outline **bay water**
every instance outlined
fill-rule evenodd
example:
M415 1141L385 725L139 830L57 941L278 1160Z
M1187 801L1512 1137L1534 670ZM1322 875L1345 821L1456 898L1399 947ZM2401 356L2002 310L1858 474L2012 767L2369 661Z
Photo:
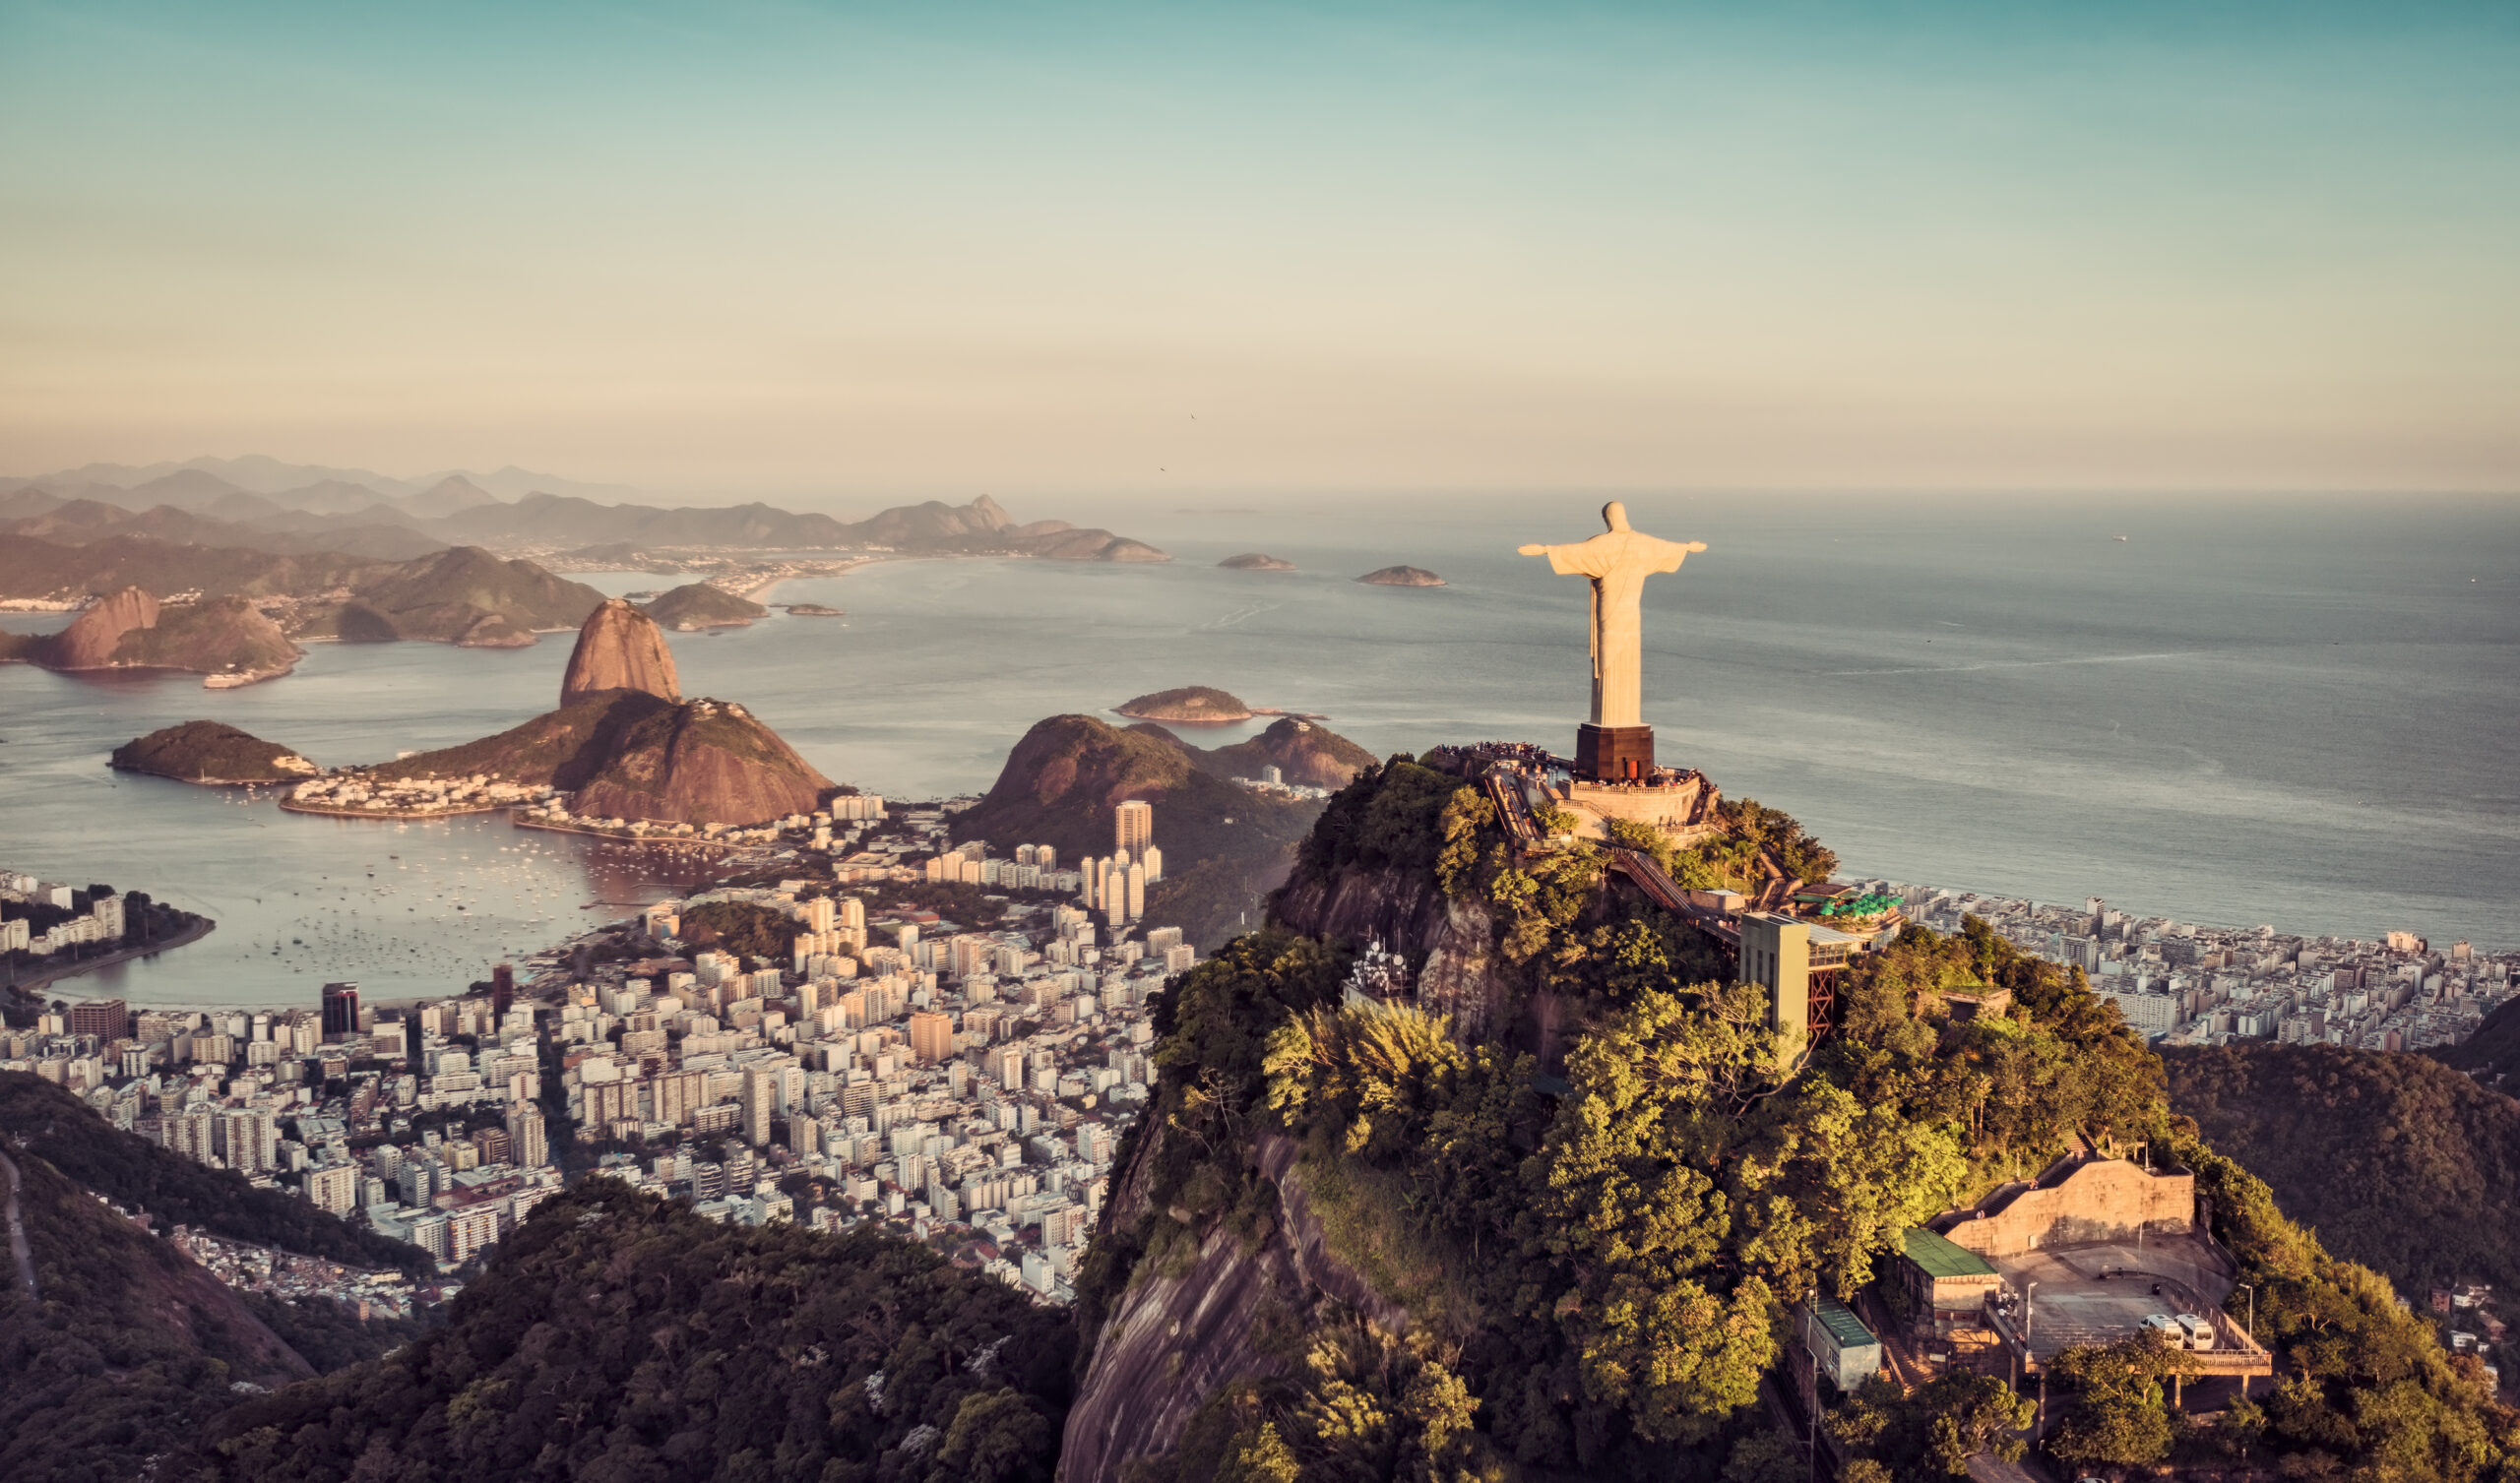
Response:
M2508 947L2520 889L2520 518L2507 501L2424 499L2044 500L1635 497L1637 527L1711 547L1647 587L1645 711L1664 762L1703 768L1727 791L1790 810L1844 856L1846 872L2066 901L2097 894L2133 912L2367 937L2392 929ZM1585 584L1513 552L1519 543L1579 541L1601 528L1597 499L1540 493L1515 499L1329 500L1061 508L1171 551L1161 567L973 559L885 562L768 594L848 611L670 638L686 693L743 702L831 776L902 799L982 791L1029 724L1177 685L1214 684L1257 705L1312 712L1378 755L1491 737L1570 749L1589 695ZM104 756L127 739L187 718L215 717L335 766L472 740L551 707L570 643L557 634L523 651L470 651L429 645L318 646L288 678L220 693L182 676L73 677L0 666L0 867L146 892L220 920L204 942L63 983L54 993L116 993L142 1004L313 1005L322 981L353 978L374 999L454 991L510 958L678 888L686 868L646 851L513 828L489 815L411 826L285 815L261 796L109 772ZM1439 572L1443 587L1363 587L1355 576L1399 562ZM1252 549L1295 562L1292 574L1221 571L1220 558ZM672 579L614 572L582 579L614 592L671 585ZM1190 736L1214 746L1257 731L1258 722ZM0 622L23 633L65 621L20 614Z

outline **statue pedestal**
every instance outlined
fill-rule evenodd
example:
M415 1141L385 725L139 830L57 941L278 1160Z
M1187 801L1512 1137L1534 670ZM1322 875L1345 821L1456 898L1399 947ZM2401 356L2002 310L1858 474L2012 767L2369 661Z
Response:
M1653 728L1645 725L1606 727L1579 722L1574 772L1579 778L1595 781L1643 780L1655 772Z

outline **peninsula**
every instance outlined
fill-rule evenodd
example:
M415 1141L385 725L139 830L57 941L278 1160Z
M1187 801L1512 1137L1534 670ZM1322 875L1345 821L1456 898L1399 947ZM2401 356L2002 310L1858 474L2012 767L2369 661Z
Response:
M685 834L812 812L836 786L738 704L681 697L672 659L655 618L618 597L603 602L586 620L564 675L559 708L491 737L304 781L283 805L296 811L369 815L438 815L531 805L538 825L644 835L652 826Z
M164 602L137 586L123 587L88 606L68 627L54 635L0 638L0 659L20 659L61 672L162 669L201 674L212 688L226 688L287 673L303 652L246 597L232 596L183 603Z

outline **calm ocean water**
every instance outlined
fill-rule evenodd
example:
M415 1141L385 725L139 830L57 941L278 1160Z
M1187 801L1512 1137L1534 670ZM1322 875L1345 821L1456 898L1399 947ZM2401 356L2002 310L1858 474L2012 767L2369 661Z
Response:
M1638 527L1712 547L1648 587L1646 708L1664 757L1803 818L1858 873L2060 899L2099 895L2135 911L2366 936L2393 928L2497 946L2513 943L2520 836L2520 511L2480 501L1981 503L1632 499ZM773 617L749 629L672 639L686 691L744 701L830 774L901 798L982 789L1032 721L1180 684L1217 684L1256 704L1310 711L1379 754L1492 736L1569 747L1588 696L1584 585L1511 553L1519 542L1579 540L1598 529L1597 501L1540 496L1425 506L1306 500L1269 514L1061 508L1171 550L1171 566L1119 568L982 560L899 563L784 587L774 598L847 607L847 619ZM639 856L477 819L405 828L283 815L266 802L106 772L104 754L126 738L187 717L214 716L336 765L473 738L549 708L569 647L561 635L519 653L463 652L434 646L319 647L289 679L222 694L179 678L76 679L0 667L0 864L151 892L221 919L210 940L85 982L149 1003L311 1003L322 980L354 977L377 997L443 991L668 885ZM1441 589L1361 587L1356 574L1405 561L1445 575ZM1297 562L1293 575L1224 572L1215 561L1253 548ZM662 583L622 573L595 581L614 592Z

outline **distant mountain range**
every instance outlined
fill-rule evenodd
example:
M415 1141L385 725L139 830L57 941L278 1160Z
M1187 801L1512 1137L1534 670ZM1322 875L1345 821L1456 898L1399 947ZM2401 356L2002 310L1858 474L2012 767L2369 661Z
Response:
M65 658L54 667L87 668L118 663L149 663L213 672L250 654L196 655L182 662L113 655L121 635L155 625L157 593L178 608L192 605L196 593L204 608L227 597L268 604L283 615L288 639L339 639L351 642L431 641L477 649L531 646L536 632L576 627L604 599L598 590L555 576L531 560L504 560L479 547L441 548L406 561L367 560L333 553L278 554L256 549L179 545L125 534L69 546L27 534L0 541L0 599L87 605L87 612L62 638L100 624L102 599L134 588L153 613L146 623L126 616L81 654ZM63 658L21 647L0 650L0 657ZM240 667L270 668L259 660Z
M578 481L509 465L487 474L465 470L442 470L410 478L398 478L367 469L290 463L259 454L232 459L206 457L137 466L102 463L32 476L0 477L0 494L31 485L58 490L86 486L131 490L175 476L206 476L225 487L271 497L326 484L364 488L371 498L416 494L454 478L465 480L497 499L511 500L536 491L616 500L635 496L639 492L628 486Z
M71 546L123 536L185 545L290 553L330 552L399 562L451 545L572 555L572 547L632 554L659 549L871 549L927 554L996 553L1115 562L1160 562L1169 558L1143 542L1054 520L1018 524L987 495L960 507L936 501L888 509L855 523L755 503L724 507L659 507L618 500L625 490L559 479L510 467L480 476L459 470L406 481L364 470L291 464L256 457L138 467L100 463L30 477L0 478L0 532Z

